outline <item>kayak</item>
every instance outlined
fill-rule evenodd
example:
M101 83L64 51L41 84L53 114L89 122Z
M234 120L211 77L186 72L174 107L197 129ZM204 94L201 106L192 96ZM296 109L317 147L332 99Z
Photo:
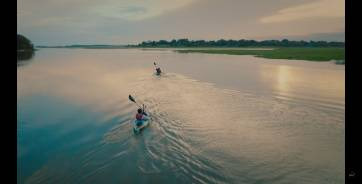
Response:
M160 76L162 73L163 72L155 72L155 75Z
M146 106L143 103L142 105L142 109L141 109L140 105L138 105L134 98L130 95L128 96L129 100L137 104L140 109L137 110L138 113L141 113L140 110L142 110L142 115L141 117L137 116L139 115L137 114L135 118L131 120L131 122L133 126L133 130L135 134L140 133L144 128L148 126L150 119L150 117L145 111ZM140 120L135 119L138 117L141 118Z
M143 120L140 120L134 119L132 123L133 123L133 130L135 134L136 132L136 134L141 132L142 130L148 126L149 122L149 118L148 117Z

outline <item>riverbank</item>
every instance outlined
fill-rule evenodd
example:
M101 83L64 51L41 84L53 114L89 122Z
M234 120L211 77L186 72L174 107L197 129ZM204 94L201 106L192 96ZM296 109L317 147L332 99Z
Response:
M263 50L259 49L258 50L244 49L246 50L238 49L218 49L212 48L214 49L184 49L176 50L176 52L183 53L200 53L217 54L240 55L253 55L257 57L261 57L271 59L281 59L298 60L317 61L321 62L322 61L327 61L336 60L338 64L344 64L345 56L345 48L283 48L267 49Z
M76 46L38 46L38 48L67 48L74 49L78 48L83 49L131 49L154 50L172 50L179 53L198 53L217 54L240 55L252 55L256 57L260 57L270 59L277 59L300 60L315 61L319 62L328 61L333 61L337 64L345 64L345 48L333 47L284 47L280 48L266 47L142 47L120 46L103 46L85 45Z

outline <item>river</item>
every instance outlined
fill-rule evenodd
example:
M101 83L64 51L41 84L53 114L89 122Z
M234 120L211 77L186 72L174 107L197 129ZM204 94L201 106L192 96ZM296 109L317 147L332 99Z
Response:
M17 173L18 183L201 183L299 183L303 184L316 183L321 184L344 183L345 151L345 67L331 62L311 62L305 61L273 60L248 56L217 55L196 53L184 54L174 52L168 49L154 50L130 49L39 49L31 60L17 69L17 103L18 165ZM137 101L145 104L151 116L150 126L138 135L133 134L131 121L138 107L127 99L130 93ZM153 62L157 63L165 73L161 76L155 76Z

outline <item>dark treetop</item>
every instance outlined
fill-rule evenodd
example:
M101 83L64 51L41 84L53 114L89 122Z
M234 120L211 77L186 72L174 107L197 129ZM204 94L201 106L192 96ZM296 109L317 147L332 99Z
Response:
M17 37L17 50L20 51L27 51L25 50L33 51L34 49L34 47L32 43L29 39L22 35L18 34Z
M29 60L30 59L33 57L35 49L34 50L34 46L32 43L29 39L22 35L18 34L17 37L17 63L19 64L19 61ZM23 62L20 62L21 63Z
M315 41L291 41L286 39L280 40L266 40L262 41L248 40L240 39L242 40L226 40L222 39L215 41L196 40L180 39L176 40L174 39L170 41L165 40L153 41L145 41L137 45L134 45L134 47L344 47L346 43L342 42L337 42Z

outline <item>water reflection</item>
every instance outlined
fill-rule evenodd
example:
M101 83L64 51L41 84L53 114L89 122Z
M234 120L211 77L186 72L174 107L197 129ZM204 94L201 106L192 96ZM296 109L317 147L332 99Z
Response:
M278 65L277 72L277 80L276 87L281 93L288 94L289 90L289 83L291 78L294 77L291 72L290 67L283 65L279 66Z
M292 100L300 99L309 100L327 103L333 103L337 104L344 105L344 71L338 70L330 70L323 68L309 68L307 71L305 68L297 66L279 65L272 65L268 64L266 65L262 65L260 73L261 77L265 84L271 86L272 90L272 95L278 98Z
M310 63L303 67L285 64L275 64L268 60L249 57L192 54L184 55L171 52L128 50L64 50L60 49L48 50L44 49L35 58L37 62L18 69L18 164L18 176L20 183L213 183L303 183L344 183L344 103L344 71L320 67L316 68ZM152 115L150 127L139 136L134 136L130 122L137 108L127 100L128 94L134 95L139 102L147 104ZM161 77L153 76L153 59L160 55L166 74ZM217 84L226 84L237 90L228 90ZM321 109L315 108L316 100L320 104L329 107ZM259 95L255 89L265 90L267 95ZM246 88L250 89L247 93L241 90ZM305 101L306 97L315 101Z

